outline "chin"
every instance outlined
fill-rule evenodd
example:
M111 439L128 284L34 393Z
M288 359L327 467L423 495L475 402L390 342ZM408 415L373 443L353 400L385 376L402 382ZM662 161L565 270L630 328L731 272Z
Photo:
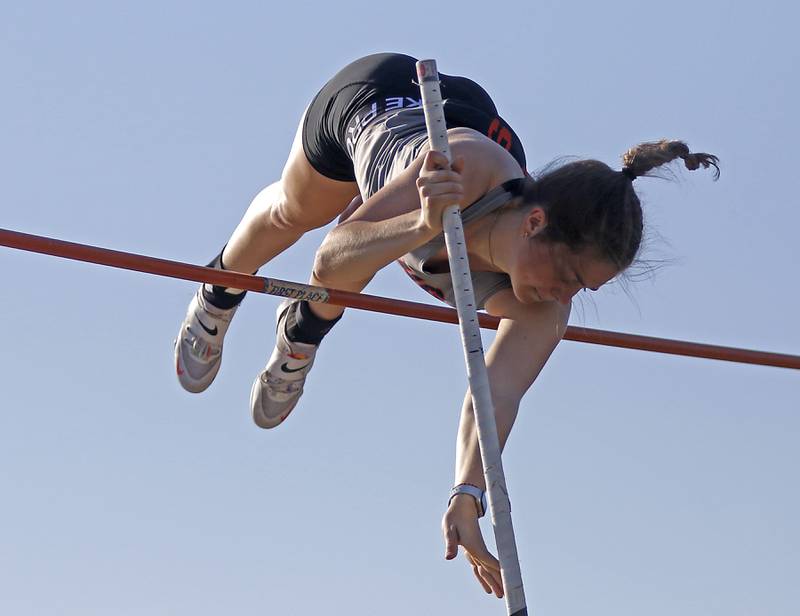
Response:
M520 303L525 304L532 304L541 303L546 301L538 294L536 290L532 288L526 289L522 292L514 287L513 291L516 298Z

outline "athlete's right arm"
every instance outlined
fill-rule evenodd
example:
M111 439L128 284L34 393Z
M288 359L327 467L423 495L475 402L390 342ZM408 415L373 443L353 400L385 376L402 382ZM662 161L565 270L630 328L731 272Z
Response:
M432 239L441 232L441 216L445 207L463 202L463 190L460 172L462 165L457 164L451 169L447 168L447 159L439 153L428 152L372 197L347 219L329 233L316 255L314 273L317 278L325 282L334 276L341 285L341 280L358 281L369 278L386 265L402 255Z
M429 241L441 233L441 220L444 209L453 204L465 205L476 201L491 188L507 180L516 170L507 163L507 152L486 138L454 141L451 147L456 161L452 168L448 168L447 159L439 153L429 152L420 157L400 174L370 198L349 217L330 232L317 252L314 268L314 277L326 286L343 289L368 281L375 273L394 260Z

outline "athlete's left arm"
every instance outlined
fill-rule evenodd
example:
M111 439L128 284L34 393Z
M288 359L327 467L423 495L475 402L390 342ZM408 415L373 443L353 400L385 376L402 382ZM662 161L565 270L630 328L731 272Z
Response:
M486 303L487 311L502 317L495 340L486 355L486 363L490 381L500 444L504 446L516 418L522 397L533 383L564 334L570 309L555 302L523 304L516 299L511 290L507 289L496 294ZM459 495L452 500L443 520L443 529L446 546L446 558L451 559L456 556L458 545L462 546L477 578L486 591L502 597L502 587L498 561L487 549L480 532L474 498L467 495ZM455 484L468 483L485 489L485 484L471 400L468 392L463 405L457 440Z

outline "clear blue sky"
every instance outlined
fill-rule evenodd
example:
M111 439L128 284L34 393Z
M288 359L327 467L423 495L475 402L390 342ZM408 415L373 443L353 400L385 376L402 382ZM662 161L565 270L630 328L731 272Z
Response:
M220 248L254 194L279 174L300 114L321 84L345 63L365 53L387 50L437 58L442 72L468 75L485 85L525 143L532 169L562 155L596 157L616 166L627 147L644 140L675 136L721 157L722 179L682 172L677 182L637 180L654 240L646 255L671 261L653 279L630 286L631 298L618 288L604 289L573 312L572 324L792 353L800 353L798 272L800 212L796 193L800 56L796 28L800 13L793 2L498 2L477 6L446 3L279 3L141 2L127 4L81 1L7 3L0 11L0 227L203 264ZM275 299L249 296L228 336L222 370L211 390L197 397L181 391L172 372L171 344L195 285L0 248L2 337L0 352L0 614L122 615L503 614L502 602L482 594L464 561L444 562L439 525L453 473L454 438L465 379L457 330L448 326L350 311L325 342L301 405L286 424L269 433L255 428L248 415L248 387L272 350ZM791 371L664 356L564 342L525 399L505 459L528 603L537 615L791 615L800 603L800 499L797 490L800 375ZM263 271L275 277L304 280L323 232L311 234ZM370 293L428 301L394 265L377 277Z

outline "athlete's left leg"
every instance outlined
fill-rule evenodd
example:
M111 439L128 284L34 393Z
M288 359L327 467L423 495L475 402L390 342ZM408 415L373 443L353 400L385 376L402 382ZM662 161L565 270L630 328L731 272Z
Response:
M317 171L310 163L303 148L302 138L305 116L301 121L280 180L266 187L256 196L229 240L223 254L224 268L247 273L253 272L293 244L307 231L326 225L344 210L358 193L358 185L354 182L333 180Z
M253 201L222 252L213 262L213 266L248 273L252 272L293 244L307 231L327 224L346 208L358 191L356 183L331 179L318 171L311 165L303 149L302 136L305 121L301 120L294 142L280 180L261 191ZM214 379L220 367L224 336L244 293L239 290L203 285L191 302L175 343L175 365L179 381L186 390L197 393L205 390Z

